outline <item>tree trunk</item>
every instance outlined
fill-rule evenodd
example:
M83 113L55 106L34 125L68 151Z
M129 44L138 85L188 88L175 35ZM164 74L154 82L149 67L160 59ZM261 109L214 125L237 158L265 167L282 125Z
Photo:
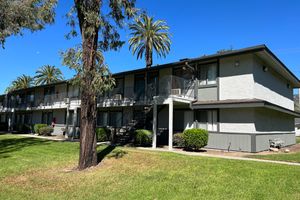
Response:
M152 59L152 50L150 50L150 49L147 45L146 50L146 68L150 68L151 67L153 63L151 62L153 62Z
M84 14L86 12L90 12L92 11L99 14L100 1L94 0L75 0L81 33L82 39L82 48L83 50L82 57L84 72L82 79L83 84L81 84L81 116L80 139L80 150L78 170L82 170L89 167L97 165L96 136L95 132L96 128L96 111L97 113L96 95L95 91L91 87L94 77L95 73L95 55L97 50L98 34L98 28L93 24L88 23L85 19ZM87 30L92 30L92 32L87 32Z

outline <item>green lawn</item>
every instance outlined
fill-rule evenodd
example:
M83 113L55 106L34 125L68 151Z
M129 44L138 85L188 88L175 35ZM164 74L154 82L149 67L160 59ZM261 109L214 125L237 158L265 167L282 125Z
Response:
M252 158L264 159L271 160L284 161L291 162L300 163L300 152L296 153L281 153L269 155L258 155L248 156Z
M100 165L91 169L79 172L80 171L69 171L76 166L78 154L78 143L51 142L42 140L25 138L9 135L0 135L0 199L300 199L300 167L253 162L181 155L173 153L144 151L131 148L121 148L128 152L122 158L104 158ZM109 152L110 149L104 147L104 151Z
M291 162L300 163L300 152L296 153L281 153L269 155L256 155L248 156L252 158L264 159L271 160L284 161ZM300 143L300 137L296 137L296 143Z

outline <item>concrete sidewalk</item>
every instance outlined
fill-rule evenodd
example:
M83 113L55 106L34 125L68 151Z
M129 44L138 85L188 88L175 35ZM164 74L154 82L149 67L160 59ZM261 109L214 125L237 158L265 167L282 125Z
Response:
M222 155L218 155L208 154L200 152L191 152L175 150L171 150L160 148L153 149L155 148L150 148L138 147L138 149L145 150L164 152L170 152L185 155L194 156L198 156L216 158L226 159L237 160L250 161L268 163L279 164L295 166L300 166L300 163L297 163L282 161L268 160L252 158L229 156Z

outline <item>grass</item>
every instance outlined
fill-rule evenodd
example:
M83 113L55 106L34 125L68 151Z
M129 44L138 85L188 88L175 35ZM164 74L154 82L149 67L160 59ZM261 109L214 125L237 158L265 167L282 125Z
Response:
M108 147L100 149L102 161L98 166L84 171L71 171L77 165L78 151L78 143L53 142L35 139L24 138L11 135L0 135L0 199L300 199L299 177L300 167L253 162L181 155L173 153L144 151L131 148L118 148L114 150ZM116 160L111 154L122 155ZM126 150L127 154L121 153Z
M271 160L284 161L291 162L300 163L300 152L296 152L298 153L281 153L269 155L254 155L248 156L252 158L264 159ZM300 143L300 137L296 137L296 143Z
M298 153L281 153L269 155L256 155L248 156L252 158L264 159L271 160L284 161L291 162L300 163L300 152L296 152Z

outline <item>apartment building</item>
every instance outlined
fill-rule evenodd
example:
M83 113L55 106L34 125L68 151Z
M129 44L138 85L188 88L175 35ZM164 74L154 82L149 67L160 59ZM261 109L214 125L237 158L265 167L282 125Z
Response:
M117 84L112 91L98 96L98 103L97 126L114 128L119 134L124 134L134 128L145 128L153 131L153 147L155 148L159 145L168 145L171 150L173 146L173 134L191 128L201 128L209 130L209 139L207 148L252 152L258 152L268 149L270 140L278 138L284 141L286 146L295 144L295 136L294 119L300 115L294 111L293 88L300 88L300 81L265 45L261 45L242 49L219 52L213 55L205 56L193 59L183 59L177 62L155 66L149 69L144 68L113 74ZM40 123L55 124L54 134L65 134L70 137L78 135L80 124L80 93L79 88L71 85L65 80L54 84L39 86L17 91L0 97L0 120L2 128L10 130L16 130L25 125Z

